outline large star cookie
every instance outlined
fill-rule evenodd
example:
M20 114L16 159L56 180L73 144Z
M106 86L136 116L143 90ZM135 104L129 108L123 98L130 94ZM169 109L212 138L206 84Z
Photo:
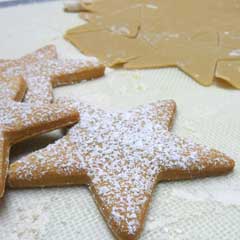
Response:
M25 102L34 103L39 103L43 104L52 102L53 98L52 90L52 86L54 87L66 84L70 84L72 83L99 77L103 75L105 68L96 58L92 57L85 57L81 59L56 59L56 51L54 46L50 45L24 57L18 60L14 60L8 64L5 60L5 68L2 67L2 72L0 78L13 78L21 75L25 80L27 84L28 89L25 98ZM4 65L4 62L1 64Z
M219 61L230 61L237 58L240 62L239 23L239 0L204 0L196 2L191 0L185 0L181 1L175 0L171 1L165 0L160 1L156 0L124 0L120 1L116 0L97 0L85 6L84 12L81 8L81 16L89 21L87 24L73 28L67 31L64 37L86 54L95 56L110 67L119 67L120 64L125 68L137 69L148 68L177 67L190 76L199 83L205 86L211 85L217 74L216 67ZM235 66L230 64L228 74L223 79L235 88L240 89L239 82L240 72L235 70ZM226 67L221 64L218 67L220 72L225 71ZM98 44L95 43L98 38Z
M11 79L9 82L5 80L0 80L0 151L0 198L3 197L9 161L9 153L11 145L36 135L69 125L70 125L78 121L79 117L78 111L74 108L70 106L63 106L60 104L40 105L16 102L15 100L20 101L24 95L26 89L26 85L22 78L18 78L16 79Z
M12 164L11 163L8 181L9 186L17 188L28 187L57 186L84 184L88 185L99 208L109 227L118 239L136 239L140 234L142 230L146 213L149 205L154 187L159 181L187 179L225 174L233 169L234 161L220 152L178 137L169 132L175 112L175 101L161 101L134 109L126 112L106 112L79 102L74 104L82 115L79 123L70 129L67 135L44 149L33 153Z

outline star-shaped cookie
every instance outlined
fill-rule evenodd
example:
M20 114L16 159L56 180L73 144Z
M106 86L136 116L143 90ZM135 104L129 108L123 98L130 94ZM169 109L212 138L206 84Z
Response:
M18 76L22 76L26 82L28 87L27 92L25 98L25 102L31 103L46 104L52 102L53 98L52 87L69 84L83 80L87 80L99 77L104 74L105 68L96 58L92 57L86 57L79 59L57 59L56 50L54 46L50 45L24 57L18 60L13 61L8 64L6 63L4 68L0 69L0 78L13 78Z
M166 180L176 180L219 175L227 173L233 169L234 161L222 153L181 138L169 132L173 119L176 107L174 101L169 100L141 106L127 112L107 112L87 105L80 102L73 103L81 114L81 121L70 129L66 136L43 149L33 153L10 165L8 185L15 188L30 187L79 185L84 184L88 185L94 199L109 227L118 239L136 239L140 234L144 225L144 221L154 188L158 182Z
M24 103L13 101L16 100L20 101L24 95L26 89L26 85L22 78L15 79L11 79L9 82L0 80L0 151L0 198L3 197L9 161L9 153L11 145L36 135L72 124L79 120L79 115L77 110L71 106L63 106L60 104L36 105Z

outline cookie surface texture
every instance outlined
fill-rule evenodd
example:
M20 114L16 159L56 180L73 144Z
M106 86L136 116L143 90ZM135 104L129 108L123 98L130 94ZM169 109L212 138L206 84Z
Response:
M5 184L9 162L9 153L11 145L36 135L43 133L75 123L79 120L79 115L77 110L71 106L67 107L60 104L36 105L14 101L15 100L19 101L23 98L26 87L26 83L20 78L8 82L0 80L0 89L4 91L0 91L0 198L4 196Z
M28 87L26 95L24 101L29 103L46 104L53 102L53 96L52 87L56 87L61 85L70 84L84 80L88 80L102 76L104 74L105 68L96 58L92 57L86 57L82 59L57 59L56 49L54 45L49 45L32 53L25 56L18 60L13 60L3 68L1 74L2 78L13 78L18 76L22 76L26 82Z

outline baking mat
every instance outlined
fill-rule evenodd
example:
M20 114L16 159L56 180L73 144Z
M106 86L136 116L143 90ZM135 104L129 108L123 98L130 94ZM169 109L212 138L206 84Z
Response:
M104 78L56 89L54 93L56 97L65 96L72 96L105 109L127 109L137 105L163 99L174 99L177 103L177 115L173 131L180 136L192 138L196 142L205 144L223 151L236 160L236 167L233 173L225 177L210 178L201 180L166 183L161 183L157 186L141 238L143 240L206 240L210 239L225 240L238 240L240 236L239 224L240 220L240 114L239 91L219 85L208 87L202 87L193 81L179 70L171 68L139 71L108 70ZM112 236L96 207L86 187L70 187L66 188L32 189L28 190L7 190L6 196L0 207L0 239L13 240L73 240L77 239L92 240L112 240ZM62 2L50 2L40 4L26 5L0 9L0 25L1 31L0 58L10 58L18 57L50 43L56 44L60 57L81 57L78 51L61 37L65 30L82 22L76 14L69 14L62 12ZM34 149L40 148L62 136L58 130L51 134L45 135L15 146L11 154L11 159L16 159Z

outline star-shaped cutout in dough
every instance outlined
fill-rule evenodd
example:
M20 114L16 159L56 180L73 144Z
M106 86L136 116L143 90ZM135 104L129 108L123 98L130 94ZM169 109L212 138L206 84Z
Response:
M79 185L84 184L88 185L94 199L109 227L118 239L136 239L141 233L147 211L155 185L160 181L169 180L192 179L198 177L214 176L227 173L233 169L234 161L222 153L181 138L169 132L173 119L176 107L174 101L169 100L141 106L127 112L107 112L87 105L80 102L73 103L81 114L81 121L70 129L66 136L43 149L33 153L11 164L8 181L8 185L15 188L30 187Z
M16 100L20 101L23 96L26 89L26 85L23 79L19 78L15 80L11 79L9 83L5 80L0 80L0 156L0 198L4 196L5 184L9 162L9 153L11 145L36 135L51 131L58 128L73 124L79 120L79 115L77 110L70 106L63 106L60 104L36 105L24 103L13 101ZM14 87L14 83L17 85Z
M38 50L31 54L29 54L22 58L18 60L9 61L11 62L6 61L4 70L2 67L2 69L0 77L10 79L18 76L22 76L26 82L28 87L26 95L24 101L29 103L33 103L44 104L51 103L53 99L52 87L56 87L62 85L71 84L83 80L87 80L99 77L104 74L105 68L95 57L83 57L80 59L57 59L56 50L55 46L51 45Z
M81 50L83 53L96 56L107 65L111 67L119 67L121 64L124 68L137 69L172 67L177 67L190 76L199 83L205 86L211 85L216 77L216 68L219 61L230 61L234 59L240 61L239 26L239 2L235 0L205 0L196 2L189 0L180 1L176 0L171 1L165 0L161 1L153 0L138 0L136 1L124 0L120 2L116 0L99 0L87 5L81 16L90 22L84 25L76 27L67 31L65 38ZM228 67L230 74L222 79L234 87L240 89L239 84L240 73L235 70L235 66ZM97 37L99 44L94 44Z
M169 67L177 67L185 73L190 76L199 83L203 85L208 86L212 84L214 79L213 77L216 71L217 62L222 59L230 59L229 55L232 51L232 49L209 46L205 44L190 44L186 45L186 42L182 41L170 40L161 41L154 45L154 49L146 56L135 59L124 64L124 68L131 69L142 69L152 67L150 68ZM236 85L233 77L231 82L226 79L224 79L237 88L238 87L237 83Z

